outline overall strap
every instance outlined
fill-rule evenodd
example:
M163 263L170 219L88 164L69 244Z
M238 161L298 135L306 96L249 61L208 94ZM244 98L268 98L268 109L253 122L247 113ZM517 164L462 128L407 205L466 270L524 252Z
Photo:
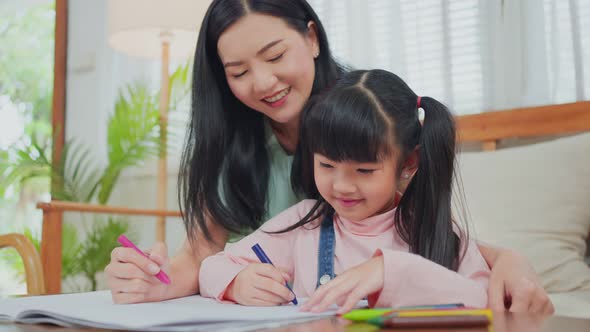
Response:
M320 234L318 256L318 274L316 288L328 282L335 277L334 272L334 259L335 237L333 222L333 212L328 212L323 219L320 228Z

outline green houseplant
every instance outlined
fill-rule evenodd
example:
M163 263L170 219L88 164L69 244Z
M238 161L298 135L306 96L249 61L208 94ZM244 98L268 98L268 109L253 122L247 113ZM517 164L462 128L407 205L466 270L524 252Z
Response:
M104 168L98 167L91 150L75 139L69 140L64 147L61 160L51 163L51 144L47 141L40 143L35 135L31 135L29 144L22 144L0 155L0 198L4 195L8 188L21 188L27 183L39 182L47 185L53 181L56 185L52 191L53 199L66 201L107 203L123 170L137 166L151 158L156 158L165 147L161 146L161 140L159 128L158 93L152 93L143 83L134 83L120 91L115 103L114 111L109 118L107 140L108 162ZM89 220L83 220L82 224L87 235L85 241L80 241L81 231L66 219L62 234L62 280L75 276L81 276L87 281L81 286L74 282L68 286L77 290L96 290L97 283L96 274L104 269L110 259L110 251L117 246L116 239L120 233L130 233L130 227L125 218L99 216ZM170 77L170 84L172 100L170 110L178 109L188 93L187 82L189 67L188 63L175 70ZM0 257L9 262L21 276L23 272L22 264L14 252ZM33 240L38 246L39 236L29 229L24 229L23 233ZM169 139L170 147L177 142L173 139ZM171 121L170 126L178 125ZM134 238L132 230L130 238Z

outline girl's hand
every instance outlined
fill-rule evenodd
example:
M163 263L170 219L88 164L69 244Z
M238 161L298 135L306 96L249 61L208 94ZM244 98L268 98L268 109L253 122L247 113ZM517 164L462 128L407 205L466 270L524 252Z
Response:
M257 263L252 263L242 270L238 274L229 285L224 296L227 299L243 305L260 306L274 306L290 302L294 298L294 294L286 287L285 282L291 281L289 275L286 273L269 264Z
M384 265L382 256L372 258L366 262L356 266L348 270L326 284L319 287L305 304L301 307L301 311L321 312L325 310L332 304L337 304L341 307L337 310L338 315L349 311L361 300L369 295L379 291L383 288L384 279Z
M164 300L166 291L168 286L154 276L162 269L164 272L169 273L169 261L167 253L167 246L163 243L158 243L146 253L149 259L138 253L133 248L118 247L113 250L111 254L111 260L105 269L105 274L107 279L107 283L111 291L113 302L121 304L130 303L150 302Z
M489 305L494 311L504 311L507 309L511 312L526 312L536 314L549 315L554 313L554 307L547 294L540 284L536 273L526 258L511 250L502 250L494 261L492 266L488 291Z

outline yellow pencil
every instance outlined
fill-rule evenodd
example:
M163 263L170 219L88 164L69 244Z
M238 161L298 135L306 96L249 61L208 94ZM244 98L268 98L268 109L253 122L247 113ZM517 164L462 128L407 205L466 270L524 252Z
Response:
M493 318L493 312L489 309L452 309L450 310L427 310L405 311L401 311L393 312L389 315L400 317L416 317L439 316L446 316L469 315L484 315L488 317L491 321Z

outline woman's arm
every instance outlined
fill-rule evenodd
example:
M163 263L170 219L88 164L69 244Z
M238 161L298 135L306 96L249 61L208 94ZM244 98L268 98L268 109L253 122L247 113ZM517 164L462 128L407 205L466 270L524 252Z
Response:
M182 246L176 255L170 259L170 278L175 281L168 286L170 286L164 297L166 299L181 297L199 293L199 273L201 264L204 259L221 251L227 239L227 232L220 232L218 229L218 239L213 243L208 243L202 234L195 240L197 248L192 249L188 240L185 240ZM210 231L213 227L209 226Z
M228 237L227 231L217 224L209 223L209 230L213 238L212 242L207 241L201 231L196 234L195 244L193 248L186 239L176 255L168 260L166 244L158 243L149 251L149 259L129 248L119 247L114 249L111 255L111 261L105 269L108 285L111 290L112 298L115 303L134 303L160 301L195 294L199 292L198 276L201 263L205 258L222 250ZM170 276L171 282L168 286L153 276L163 269Z
M483 244L482 242L478 242L478 248L489 267L492 268L502 249L500 248L494 247L488 244Z
M526 312L546 314L553 314L554 308L547 294L543 288L534 269L525 257L518 253L512 250L494 247L490 245L479 242L478 247L491 270L488 292L488 304L494 311L503 311L507 309L512 312Z

